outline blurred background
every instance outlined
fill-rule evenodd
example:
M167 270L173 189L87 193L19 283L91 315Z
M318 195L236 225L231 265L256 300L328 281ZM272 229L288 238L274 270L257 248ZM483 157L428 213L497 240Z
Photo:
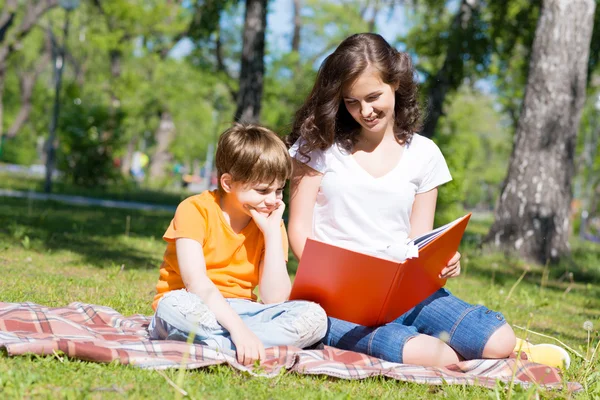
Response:
M310 89L321 61L349 34L369 31L379 33L398 49L410 53L417 67L421 99L427 114L422 134L439 143L455 179L440 192L440 214L455 217L464 209L491 216L506 178L527 83L533 45L542 8L542 0L485 1L481 0L217 0L0 0L0 187L5 195L22 191L81 195L175 206L183 197L214 186L213 158L217 136L235 120L259 121L284 136L289 133L293 116ZM572 179L566 187L572 194L571 212L573 233L589 241L600 241L600 154L598 147L600 133L599 14L598 6L592 19L596 22L591 38L586 86L574 154Z

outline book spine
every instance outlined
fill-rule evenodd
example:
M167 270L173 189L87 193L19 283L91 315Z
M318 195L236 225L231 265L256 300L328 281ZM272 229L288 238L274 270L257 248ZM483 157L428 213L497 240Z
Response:
M386 323L385 320L389 310L389 302L391 301L392 293L394 289L398 285L401 278L404 273L404 269L405 263L398 263L396 271L393 278L390 283L388 287L388 291L379 313L377 320L376 326L380 326Z

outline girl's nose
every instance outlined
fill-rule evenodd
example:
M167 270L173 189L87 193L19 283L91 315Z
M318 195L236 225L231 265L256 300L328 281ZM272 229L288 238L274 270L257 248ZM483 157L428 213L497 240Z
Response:
M373 107L367 103L361 105L361 115L366 118L367 118L371 115L373 111Z

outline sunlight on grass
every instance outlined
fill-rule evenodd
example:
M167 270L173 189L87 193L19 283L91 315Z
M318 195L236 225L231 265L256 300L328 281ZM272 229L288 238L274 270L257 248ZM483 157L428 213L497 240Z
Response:
M28 202L3 198L0 204L0 265L4 271L0 283L0 298L5 302L29 301L50 306L62 306L72 302L84 302L110 306L125 315L140 313L148 315L164 247L161 236L173 215L169 213L75 207L49 202ZM116 364L95 364L54 355L47 357L28 356L11 358L4 356L0 357L0 392L4 398L42 397L95 398L173 398L177 390L167 381L172 381L191 398L352 398L357 397L419 399L440 395L450 399L507 397L508 386L499 385L496 390L457 386L436 387L404 383L381 378L353 381L288 374L272 379L252 378L224 366L188 371L166 370L163 375ZM573 258L547 269L479 248L478 241L485 232L486 222L478 221L468 233L470 238L460 250L464 254L462 277L448 281L448 288L466 301L484 304L503 313L509 322L562 341L588 360L572 355L572 365L565 375L565 380L582 382L589 397L600 396L600 364L597 351L600 320L600 248L587 243L573 242ZM563 397L566 393L514 387L512 398L535 398L536 392L550 398ZM516 329L518 334L536 343L553 341ZM297 263L292 256L289 271L294 274Z

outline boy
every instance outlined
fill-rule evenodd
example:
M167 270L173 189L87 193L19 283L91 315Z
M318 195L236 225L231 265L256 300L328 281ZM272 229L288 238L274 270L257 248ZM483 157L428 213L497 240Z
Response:
M163 238L168 242L160 272L156 295L152 305L155 313L149 328L151 339L187 340L191 332L194 337L194 341L214 347L226 353L236 352L238 361L244 365L265 358L265 347L284 345L307 347L321 340L327 330L327 317L322 308L315 303L303 301L287 301L292 286L286 268L288 246L287 235L282 220L285 205L282 200L283 187L291 174L292 164L285 145L275 133L261 126L236 124L221 135L217 148L216 159L219 189L189 197L180 204ZM262 303L257 302L253 290L258 285Z

